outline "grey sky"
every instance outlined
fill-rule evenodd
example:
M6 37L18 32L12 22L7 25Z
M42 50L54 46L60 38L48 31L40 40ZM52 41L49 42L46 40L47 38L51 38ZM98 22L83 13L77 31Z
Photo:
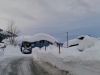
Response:
M39 33L45 33L49 34L53 36L58 40L61 42L67 41L66 40L66 31L70 32L69 33L69 38L71 39L77 37L78 35L85 34L89 34L93 36L100 36L99 30L100 26L100 0L0 0L0 28L5 29L6 29L8 21L10 20L14 20L17 26L18 25L22 31L22 35L33 35Z

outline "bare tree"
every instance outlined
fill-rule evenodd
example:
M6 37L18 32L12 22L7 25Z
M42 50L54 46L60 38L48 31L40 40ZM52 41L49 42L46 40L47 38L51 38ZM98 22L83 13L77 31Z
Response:
M15 43L15 38L20 35L20 31L21 32L18 26L14 24L16 23L12 20L10 21L9 21L6 31L9 33L7 34L9 37L9 41L11 45L14 45Z

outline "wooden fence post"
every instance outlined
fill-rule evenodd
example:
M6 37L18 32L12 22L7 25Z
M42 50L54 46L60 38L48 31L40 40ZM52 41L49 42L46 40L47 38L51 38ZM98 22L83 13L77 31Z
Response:
M46 45L45 47L45 52L46 50Z
M59 46L59 55L61 53L60 48L60 44L58 44Z

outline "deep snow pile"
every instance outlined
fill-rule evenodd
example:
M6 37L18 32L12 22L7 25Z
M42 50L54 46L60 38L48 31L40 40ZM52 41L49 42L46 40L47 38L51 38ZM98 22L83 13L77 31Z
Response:
M37 47L37 50L35 49L32 50L35 51L35 55L34 53L33 56L35 59L42 60L46 62L48 62L55 66L61 70L64 70L69 71L74 74L77 75L98 75L100 74L99 70L100 72L100 64L99 66L100 58L100 51L97 47L98 50L94 49L86 50L83 52L79 52L77 49L77 47L67 48L69 49L65 48L66 49L62 48L61 49L61 54L58 53L58 48L54 47L48 47L46 52L44 48L43 47L40 51Z
M87 48L81 53L80 57L82 60L94 60L97 61L98 60L100 61L100 40L97 41L95 43L92 44L90 44L92 47L89 48L89 46L87 46ZM89 44L88 44L89 45ZM86 46L85 47L86 47Z
M4 55L4 52L1 48L0 51L0 57Z
M67 70L73 73L73 74L80 75L98 75L100 74L99 70L100 72L100 63L99 65L100 61L100 40L97 39L92 37L87 36L83 42L79 45L81 49L85 51L82 52L78 51L77 46L75 47L65 48L61 48L61 54L58 53L58 48L53 46L51 46L47 47L47 48L46 52L44 48L43 48L40 50L37 49L37 52L35 52L35 58L39 60L45 60L43 61L48 62L57 67L61 70ZM35 49L32 50L35 51Z
M68 46L75 45L75 44L79 44L82 40L82 38L85 39L83 38L89 35L81 35L76 38L71 40L68 40ZM67 40L63 45L64 48L67 48ZM81 39L80 40L80 38L81 38Z
M15 46L8 45L5 49L4 51L4 55L9 57L12 56L12 57L15 56L20 56L18 57L25 56L32 56L32 54L27 55L23 54L20 50L20 47L18 46L15 47Z
M94 44L98 41L100 40L98 39L93 37L87 36L85 36L85 37L79 44L77 48L79 50L86 50L84 49L89 48L93 46L94 46Z
M5 60L4 52L1 48L0 51L0 60L1 62L4 58Z
M4 55L13 56L33 56L34 59L42 61L40 60L42 60L46 62L48 62L55 66L61 70L64 70L69 71L75 75L100 75L100 40L95 39L97 38L90 37L86 37L79 45L82 50L85 50L82 52L79 51L77 46L73 47L65 48L61 48L61 52L59 55L58 50L59 50L58 47L57 47L50 45L50 46L46 48L46 52L44 47L40 50L39 48L35 48L31 51L33 51L32 54L27 55L23 54L20 52L20 48L18 47L19 46L15 47L8 45L6 49L5 50Z

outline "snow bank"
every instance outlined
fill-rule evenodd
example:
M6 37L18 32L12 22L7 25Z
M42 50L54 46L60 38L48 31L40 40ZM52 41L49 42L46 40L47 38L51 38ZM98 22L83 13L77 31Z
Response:
M10 44L9 39L5 39L1 41L6 45L9 45Z
M87 36L79 43L79 44L77 48L77 49L82 51L86 49L87 48L91 48L89 47L94 46L95 42L99 41L98 40L98 39L93 37Z
M85 60L87 60L98 61L96 60L100 61L100 39L97 43L96 41L95 44L93 43L94 46L90 47L91 48L86 48L85 51L82 52L80 56L80 59Z
M74 74L72 75L100 75L100 40L97 39L92 37L86 36L84 40L81 42L80 42L79 46L76 46L68 48L61 48L61 52L59 55L58 50L59 50L58 47L56 47L51 45L46 48L46 52L44 47L42 48L41 49L41 50L38 48L37 47L32 49L32 54L27 55L26 53L26 55L21 53L20 50L21 49L17 46L18 47L15 47L8 45L4 52L5 55L12 56L32 56L34 59L42 61L40 60L42 60L46 62L48 62L52 64L54 66L55 66L61 70L65 70L70 72ZM78 47L81 50L85 50L82 52L78 51Z
M99 51L100 47L100 41L98 41L94 38L93 37L95 43L92 43L92 45L90 43L91 47L90 45L90 49L87 45L85 51L81 52L78 51L77 46L68 48L61 48L61 54L58 53L58 48L53 46L51 46L47 47L46 51L45 52L45 48L43 48L40 50L36 49L38 50L33 49L33 53L35 50L35 58L39 60L44 60L42 61L48 62L55 66L61 70L65 70L70 72L74 74L75 75L99 75L100 73L100 64L99 66L100 60L100 49ZM89 38L93 38L92 37L85 37L87 38L90 40Z
M0 51L0 57L4 55L4 52L1 48Z
M19 56L19 57L23 56L28 57L26 56L32 57L32 54L24 54L20 51L20 47L18 46L14 47L16 46L9 45L5 48L4 53L4 55L9 57L9 56L13 57L14 56Z

